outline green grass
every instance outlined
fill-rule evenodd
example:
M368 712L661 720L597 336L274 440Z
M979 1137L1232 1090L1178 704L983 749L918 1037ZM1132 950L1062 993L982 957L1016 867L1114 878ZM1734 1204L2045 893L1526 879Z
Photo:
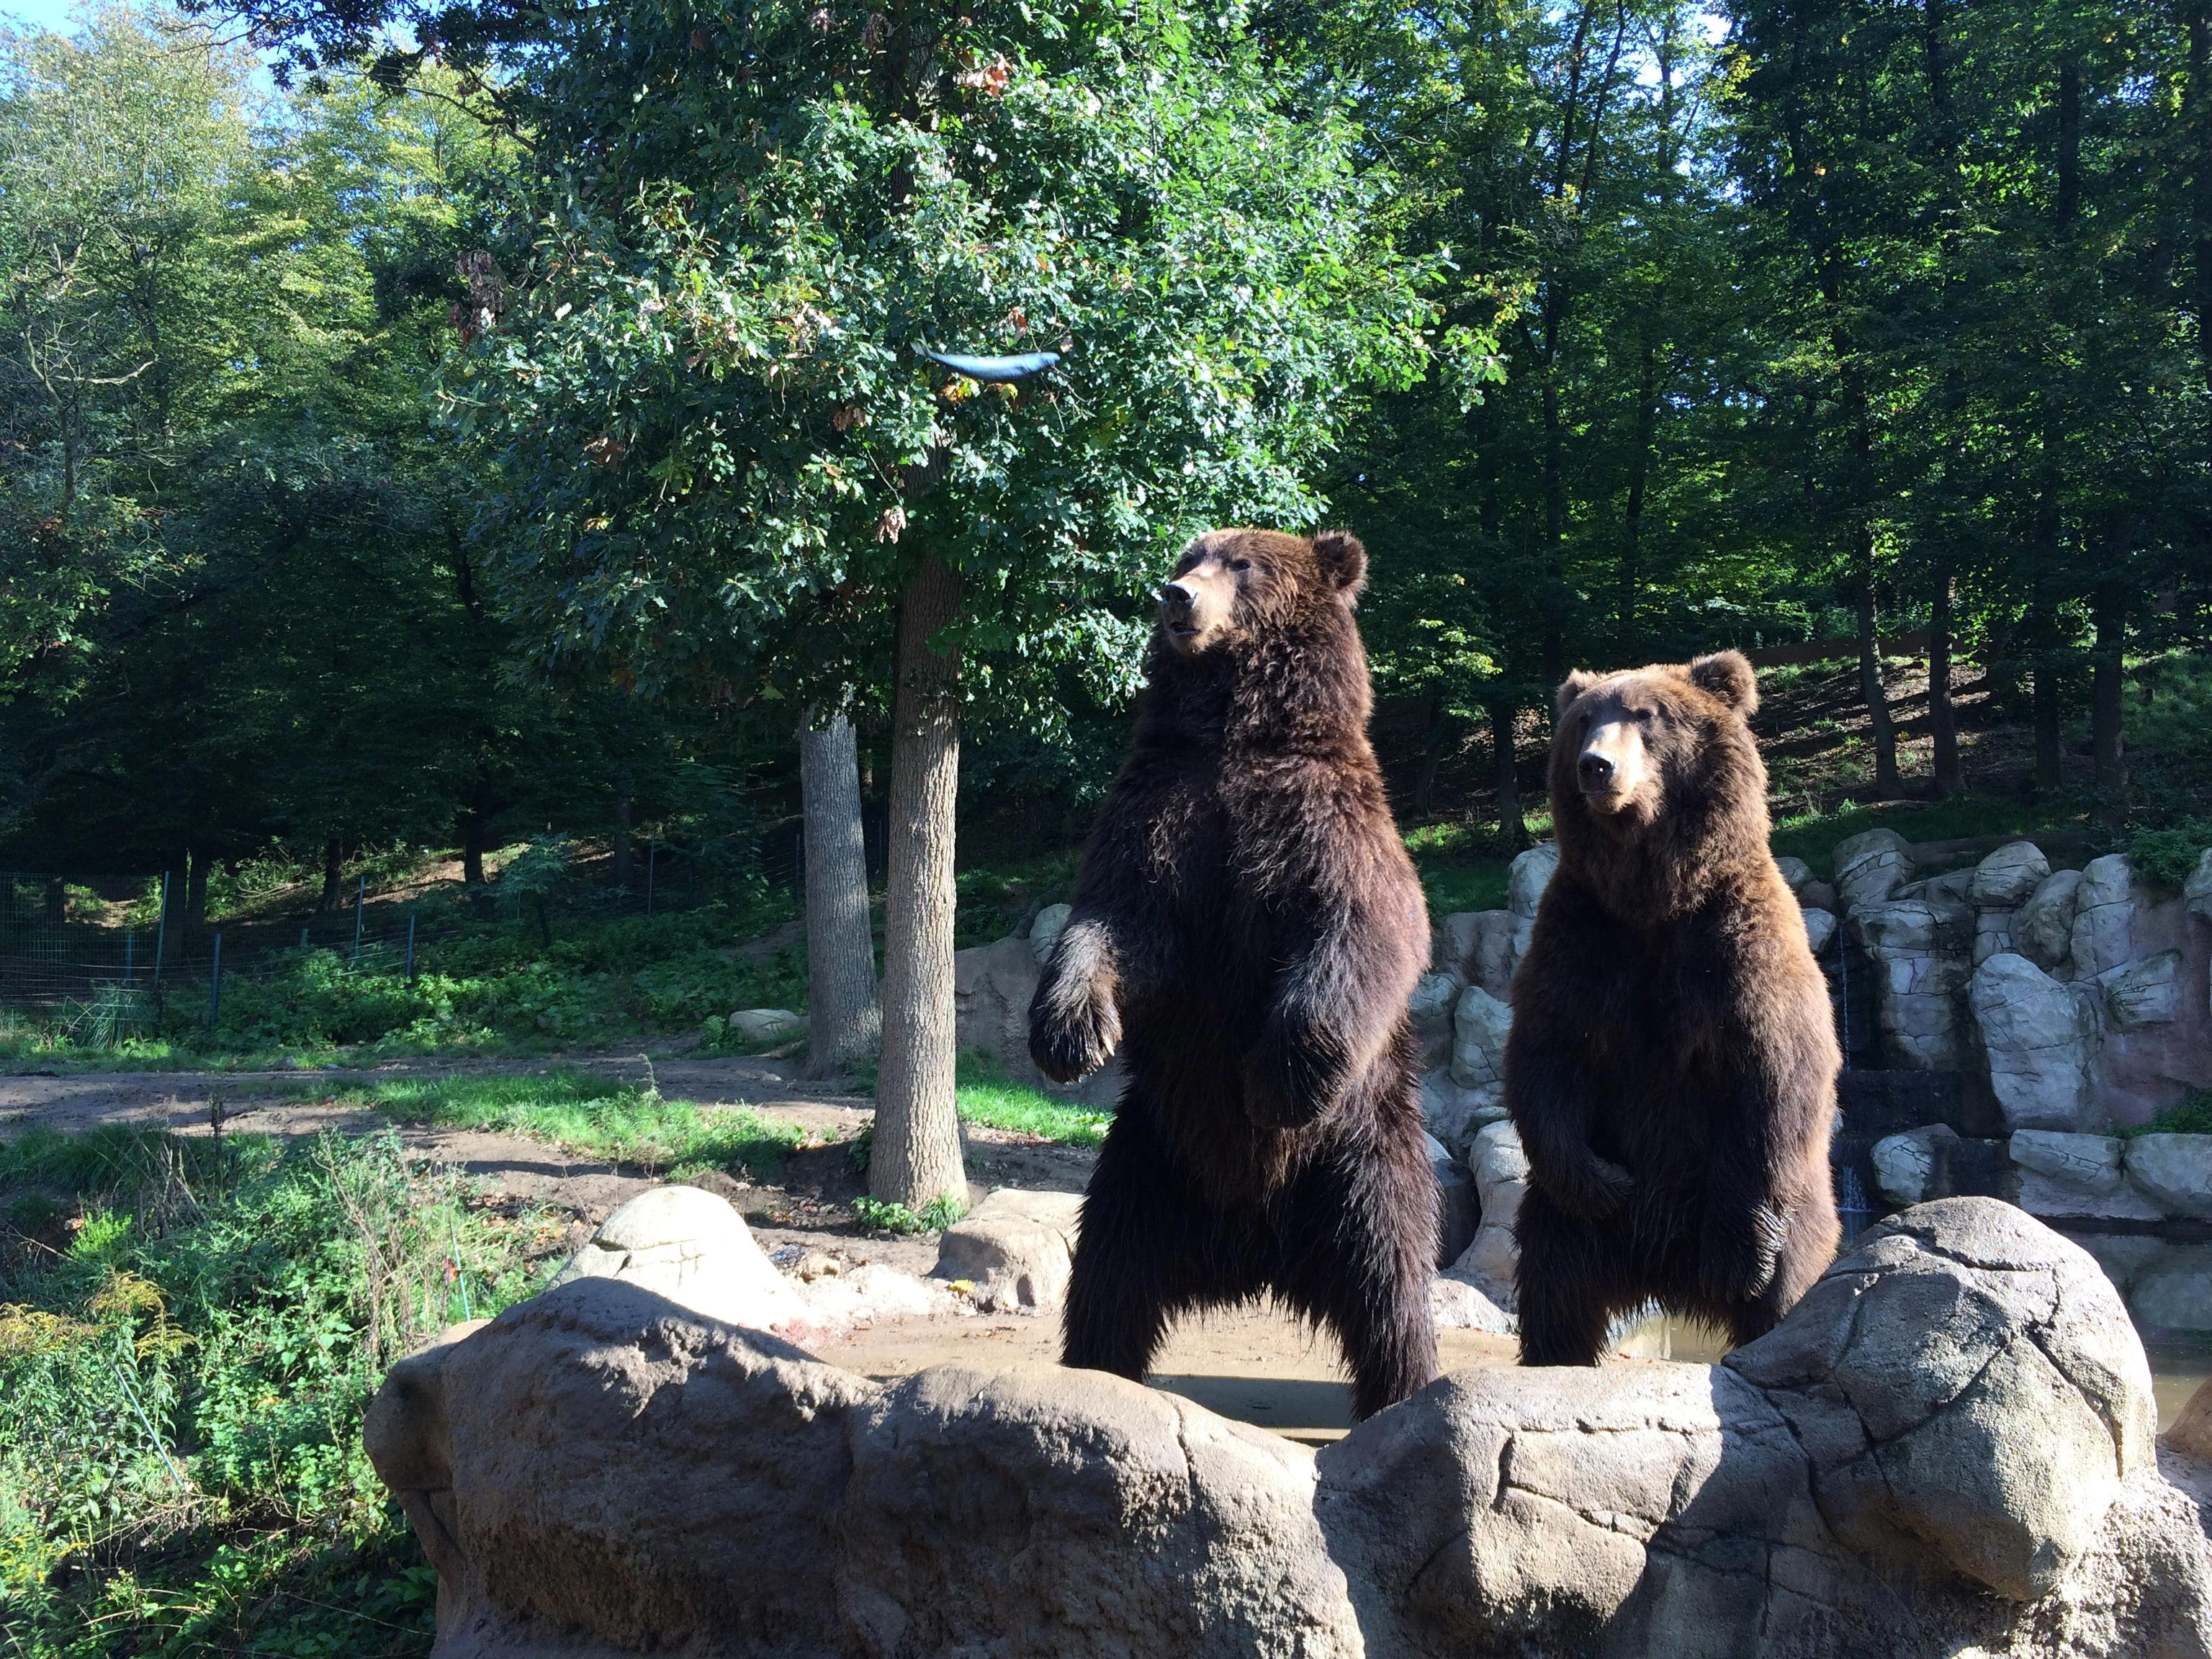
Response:
M1887 801L1864 805L1848 801L1836 812L1820 814L1777 814L1771 845L1777 856L1795 856L1806 861L1820 877L1826 877L1836 846L1850 836L1877 828L1893 829L1912 842L1929 842L1994 836L2033 838L2037 832L2057 829L2077 831L2083 826L2078 816L2054 818L2051 805L1966 794L1942 802Z
M1455 913L1504 908L1510 860L1483 850L1486 839L1462 823L1422 825L1405 832L1404 839L1421 883L1431 919Z
M2156 1133L2212 1134L2212 1089L2192 1089L2181 1103L2157 1114L2148 1123L2118 1129L2115 1133L2124 1139Z
M957 1110L962 1121L998 1129L1037 1136L1059 1144L1083 1147L1100 1146L1112 1121L1112 1113L1058 1099L1008 1079L981 1052L962 1055L957 1091Z
M400 1121L489 1131L531 1139L580 1156L659 1171L716 1168L770 1173L810 1139L807 1132L739 1107L703 1106L687 1101L664 1099L653 1086L623 1084L568 1067L541 1073L387 1080L339 1091L332 1097L367 1105Z
M417 1659L431 1644L435 1579L361 1449L362 1412L388 1365L411 1345L455 1319L490 1314L538 1289L556 1258L545 1250L557 1235L544 1217L485 1209L458 1176L421 1175L392 1134L307 1140L283 1150L258 1137L192 1137L109 1127L76 1136L33 1131L0 1152L0 1649L15 1659L252 1654Z

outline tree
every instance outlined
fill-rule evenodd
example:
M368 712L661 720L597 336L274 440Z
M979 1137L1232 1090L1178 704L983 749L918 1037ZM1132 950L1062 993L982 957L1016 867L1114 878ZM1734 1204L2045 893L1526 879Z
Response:
M866 647L895 602L891 852L874 1190L910 1205L964 1191L952 1110L951 848L959 716L964 701L1034 716L1061 664L1125 690L1137 665L1143 581L1176 544L1215 520L1310 524L1319 505L1304 479L1373 380L1404 378L1419 361L1425 319L1405 264L1368 232L1383 182L1350 167L1351 131L1331 108L1290 116L1237 22L1064 4L853 13L773 3L708 24L665 3L579 23L532 70L534 246L514 252L506 312L454 395L472 422L499 434L507 604L548 659L611 654L655 686L699 681L732 698L790 700L883 679ZM913 350L922 341L947 348L1066 350L1066 362L1040 384L990 388L937 369Z

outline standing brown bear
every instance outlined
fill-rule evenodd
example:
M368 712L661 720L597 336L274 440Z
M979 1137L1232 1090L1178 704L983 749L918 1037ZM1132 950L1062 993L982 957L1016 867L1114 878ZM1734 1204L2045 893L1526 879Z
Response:
M1173 1316L1265 1294L1335 1334L1350 1363L1358 1415L1375 1413L1430 1382L1437 1370L1429 1290L1437 1245L1437 1191L1426 1155L1407 1000L1428 953L1425 899L1392 820L1366 732L1371 693L1352 611L1367 560L1356 538L1228 528L1194 541L1164 588L1133 740L1089 842L1070 917L1054 947L1030 1009L1031 1053L1045 1073L1066 1082L1091 1073L1119 1047L1129 1080L1087 1189L1064 1328L1064 1363L1142 1377Z
M1516 972L1504 1066L1505 1099L1530 1164L1531 1188L1518 1215L1518 1305L1525 1364L1595 1364L1614 1317L1650 1303L1723 1327L1739 1346L1770 1330L1832 1261L1839 1235L1829 1163L1839 1059L1826 984L1810 951L1801 912L1769 853L1765 775L1747 722L1758 701L1752 666L1739 652L1601 676L1577 672L1560 687L1548 779L1560 862L1541 900L1527 955Z

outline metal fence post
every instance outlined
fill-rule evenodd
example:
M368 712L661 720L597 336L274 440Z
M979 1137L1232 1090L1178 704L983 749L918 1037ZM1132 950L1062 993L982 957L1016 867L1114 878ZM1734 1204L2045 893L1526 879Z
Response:
M648 917L653 913L655 859L657 852L657 836L649 836L645 899L645 913Z
M216 1028L219 1018L222 933L219 929L213 935L209 1022L209 1028L211 1033Z
M416 981L416 945L417 916L410 911L408 920L408 928L405 960L405 973L408 982L411 985Z
M365 902L365 872L358 878L357 887L355 935L353 944L352 960L357 964L360 956L362 936L363 908Z
M160 981L165 953L167 911L168 908L170 872L166 870L162 872L161 890L157 922L156 951L154 962L153 977L157 985Z
M131 987L134 981L135 930L125 929L124 941L124 981L126 988Z

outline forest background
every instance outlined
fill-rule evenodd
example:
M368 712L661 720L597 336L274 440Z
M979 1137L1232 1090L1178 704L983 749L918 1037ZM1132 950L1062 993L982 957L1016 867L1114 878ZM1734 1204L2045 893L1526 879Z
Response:
M1069 890L1080 840L1126 740L1155 584L1188 536L1215 523L1348 524L1366 539L1377 751L1434 910L1498 905L1510 857L1540 836L1552 689L1565 673L1741 646L1760 656L1777 849L1813 860L1875 823L1923 841L2032 833L2068 859L2125 847L2147 879L2178 883L2212 837L2212 4L1507 1L1431 5L881 4L193 0L185 13L106 6L0 37L0 1059L14 1069L308 1066L410 1054L538 1057L681 1041L757 1050L733 1010L804 1010L806 1069L877 1097L867 1171L878 1221L916 1226L964 1189L956 1110L1095 1142L1101 1119L962 1074L952 1018L953 950L1021 931ZM359 1409L393 1352L446 1321L528 1294L560 1234L367 1136L282 1147L223 1134L15 1134L0 1144L0 1652L423 1652L431 1580L359 1452ZM768 1168L792 1146L757 1119L547 1073L402 1087L408 1102L650 1168ZM1060 356L1032 380L994 386L939 366L919 349Z

